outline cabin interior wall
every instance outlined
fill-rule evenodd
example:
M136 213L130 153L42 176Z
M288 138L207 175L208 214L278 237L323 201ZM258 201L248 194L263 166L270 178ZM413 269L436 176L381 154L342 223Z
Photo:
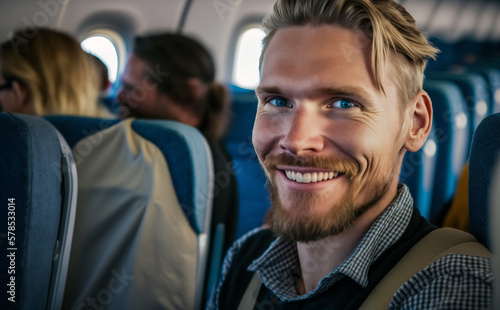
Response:
M191 6L186 22L183 33L194 36L203 42L210 50L213 54L218 69L217 78L224 83L229 83L231 78L231 68L234 56L233 54L237 35L238 35L244 22L252 23L257 22L268 12L272 10L273 1L265 0L194 0Z

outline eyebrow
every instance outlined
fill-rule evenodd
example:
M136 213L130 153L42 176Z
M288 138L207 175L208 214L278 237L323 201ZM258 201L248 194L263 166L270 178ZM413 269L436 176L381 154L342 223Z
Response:
M258 86L255 91L256 95L258 95L264 93L282 93L279 87L273 86Z
M339 88L331 87L323 87L315 89L307 93L313 94L317 94L325 96L344 96L369 99L373 97L361 87L349 86L337 87ZM266 93L279 94L283 94L283 91L279 87L275 86L258 86L255 91L257 96L260 94Z

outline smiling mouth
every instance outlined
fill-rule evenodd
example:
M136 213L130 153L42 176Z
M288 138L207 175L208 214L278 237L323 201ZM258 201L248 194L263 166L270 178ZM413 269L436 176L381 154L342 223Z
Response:
M286 170L284 170L287 178L298 183L313 183L325 181L333 179L339 176L343 175L343 173L338 171L332 172L310 172L304 173Z

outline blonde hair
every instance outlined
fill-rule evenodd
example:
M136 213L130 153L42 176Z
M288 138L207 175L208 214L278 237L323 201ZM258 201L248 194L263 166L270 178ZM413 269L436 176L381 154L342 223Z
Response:
M353 30L361 30L371 39L372 49L372 68L376 85L380 90L384 91L382 76L388 56L392 55L393 61L391 69L395 72L394 80L398 88L403 109L422 88L424 71L428 57L435 59L438 49L429 44L416 25L412 16L399 4L391 0L326 0L322 1L314 0L278 0L274 6L273 12L266 16L262 23L267 35L263 41L263 49L260 61L261 66L266 49L277 30L285 27L307 25L337 25Z
M96 116L100 114L98 107L99 87L99 79L97 69L91 61L89 54L83 51L77 41L68 35L57 31L44 28L38 28L35 34L28 38L24 36L22 31L14 32L11 40L3 43L0 47L0 59L2 66L2 75L7 79L14 79L28 87L30 91L32 104L36 115L59 114L70 114L88 116Z

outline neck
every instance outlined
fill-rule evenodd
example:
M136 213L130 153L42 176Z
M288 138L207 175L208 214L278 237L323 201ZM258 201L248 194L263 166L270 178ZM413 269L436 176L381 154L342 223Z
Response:
M376 219L389 204L396 195L397 189L390 200L383 199L376 205L371 208L358 218L353 226L337 235L333 235L318 241L303 243L297 243L297 249L300 263L301 273L301 278L298 283L297 288L297 293L302 295L316 288L320 280L341 264L354 250L359 242L363 237Z
M201 122L201 121L200 117L189 111L184 112L186 113L179 114L179 122L198 128L200 126Z
M349 231L345 231L340 234L322 239L318 241L306 243L297 243L297 248L301 269L301 277L297 289L299 294L304 294L316 288L320 280L341 264L355 248L358 243L367 231L369 227L361 227L361 225L355 225L358 227L352 227Z

